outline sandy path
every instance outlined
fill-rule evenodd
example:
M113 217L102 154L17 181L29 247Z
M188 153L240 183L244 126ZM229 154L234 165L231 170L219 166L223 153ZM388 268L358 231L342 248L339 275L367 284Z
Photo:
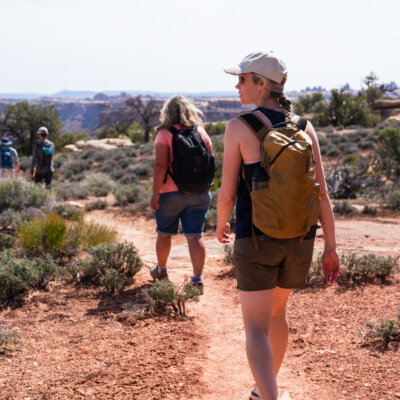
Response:
M205 275L205 293L198 304L189 304L189 315L194 317L198 332L207 339L197 357L186 362L197 363L202 366L204 372L201 380L206 391L201 400L230 399L247 399L253 380L247 364L244 346L244 336L238 294L234 287L234 280L222 280L217 278L226 268L221 267L224 255L223 248L212 236L206 237L207 257ZM399 254L400 223L398 219L378 219L372 220L362 219L340 220L336 223L338 246L339 250L369 251L381 254ZM153 220L128 218L110 212L96 211L87 215L88 219L110 224L120 232L122 239L132 241L138 249L147 266L154 265L156 258L154 251L155 225ZM306 381L287 367L292 361L288 360L283 366L278 379L281 399L334 399L329 394L329 388L322 388L316 383ZM169 273L172 280L178 283L191 274L191 266L185 241L181 236L174 239L169 261ZM317 238L316 251L321 251L323 247L323 239ZM148 270L144 269L141 273L148 274Z

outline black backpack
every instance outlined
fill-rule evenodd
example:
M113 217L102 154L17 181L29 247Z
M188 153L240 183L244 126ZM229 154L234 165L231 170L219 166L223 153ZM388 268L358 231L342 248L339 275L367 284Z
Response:
M213 181L215 169L214 158L209 152L203 140L197 131L197 127L195 124L190 130L179 130L173 127L168 129L173 134L172 145L173 161L171 164L172 171L167 170L180 191L189 194L200 193L208 189L213 185Z
M41 148L42 152L41 156L39 156L41 160L41 165L49 169L51 166L51 164L53 156L53 148L52 144L48 141L41 141L36 144Z

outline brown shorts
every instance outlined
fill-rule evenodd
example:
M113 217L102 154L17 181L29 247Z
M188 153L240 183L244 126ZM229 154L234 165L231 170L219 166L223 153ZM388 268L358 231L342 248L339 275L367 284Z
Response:
M271 289L277 287L289 289L293 289L303 286L306 282L307 275L311 264L312 259L315 234L311 238L300 240L299 238L285 239L275 239L265 235L258 236L260 248L257 251L254 246L253 238L251 237L236 240L234 244L233 257L233 263L236 267L237 281L237 289L245 291L255 291Z

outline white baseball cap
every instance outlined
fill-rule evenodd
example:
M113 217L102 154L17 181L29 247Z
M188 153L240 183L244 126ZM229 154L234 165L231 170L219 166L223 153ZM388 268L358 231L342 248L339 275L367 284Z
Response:
M37 132L38 135L48 135L48 129L45 127L43 126L39 128Z
M224 71L229 74L236 75L253 72L258 74L282 85L285 83L287 76L287 68L283 61L271 52L263 53L265 52L255 52L248 55L237 65L235 65L224 68Z

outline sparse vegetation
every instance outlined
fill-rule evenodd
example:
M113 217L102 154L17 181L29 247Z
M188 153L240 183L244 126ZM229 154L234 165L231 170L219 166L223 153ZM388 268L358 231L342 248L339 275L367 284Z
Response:
M14 350L16 345L22 345L22 343L18 338L19 333L18 330L9 330L5 325L0 323L0 354L5 354Z
M150 309L165 309L168 307L172 307L175 312L181 315L186 315L185 302L190 300L195 301L199 301L199 290L195 287L194 287L189 279L185 279L182 285L178 286L169 280L158 280L149 288L144 290L144 295L149 305Z
M102 210L106 208L108 204L106 200L101 200L99 199L85 204L85 210L88 212L95 210Z
M400 342L400 304L397 307L398 310L396 319L390 319L386 318L382 319L378 322L374 321L370 321L366 323L367 333L366 331L365 337L374 339L378 338L383 340L384 347L387 348L390 342Z
M356 212L356 208L351 205L347 200L343 200L345 201L335 202L334 201L334 205L333 209L334 213L341 215L350 215L355 213Z

